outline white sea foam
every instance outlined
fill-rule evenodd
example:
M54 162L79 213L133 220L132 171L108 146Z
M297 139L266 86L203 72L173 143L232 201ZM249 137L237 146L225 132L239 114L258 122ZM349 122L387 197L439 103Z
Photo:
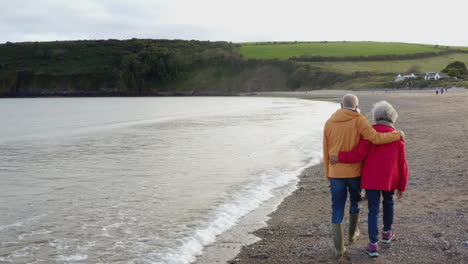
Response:
M52 231L46 230L40 230L38 231L33 231L29 233L24 233L19 235L18 238L20 240L22 240L27 237L30 237L38 235L42 235L52 233Z
M164 264L184 264L193 262L198 255L202 254L204 246L208 245L214 242L217 236L236 225L240 218L258 207L264 202L271 198L274 190L287 185L297 178L304 169L319 162L321 157L319 155L311 159L308 164L293 171L283 172L277 170L264 173L254 182L247 187L242 191L236 194L233 200L223 205L217 209L211 222L204 227L197 230L189 237L182 240L182 245L161 254L157 254L160 259L155 263ZM144 263L154 263L150 256Z
M39 215L28 218L9 225L0 226L0 232L8 230L12 228L25 226L26 225L30 225L31 223L36 221L44 217L46 215L44 214L40 215Z
M102 227L103 234L102 235L106 237L111 237L113 236L109 234L109 229L116 228L120 227L123 223L112 223L114 224L107 225Z
M6 230L16 227L19 227L23 225L23 221L21 221L19 222L7 225L1 226L0 227L0 232Z
M72 255L68 256L60 255L55 259L58 261L72 262L77 261L82 261L87 259L89 257L86 255Z

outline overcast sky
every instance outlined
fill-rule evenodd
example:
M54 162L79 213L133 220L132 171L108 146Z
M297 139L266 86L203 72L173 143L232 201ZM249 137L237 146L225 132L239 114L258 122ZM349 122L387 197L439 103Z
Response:
M88 39L107 39L152 38L177 39L220 40L237 42L256 41L343 41L385 41L468 46L468 34L465 33L468 22L468 0L447 0L443 1L425 0L309 0L305 1L293 0L148 0L2 0L0 12L0 43L7 42Z

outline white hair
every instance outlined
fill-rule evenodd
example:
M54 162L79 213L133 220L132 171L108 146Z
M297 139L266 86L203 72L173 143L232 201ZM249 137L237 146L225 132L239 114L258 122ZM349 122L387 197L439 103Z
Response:
M359 102L358 97L352 94L347 94L342 97L342 105L345 107L351 107L353 108L359 105Z
M374 106L372 110L372 114L376 122L381 120L385 120L390 122L395 123L398 117L398 113L397 112L391 104L386 101L378 101Z

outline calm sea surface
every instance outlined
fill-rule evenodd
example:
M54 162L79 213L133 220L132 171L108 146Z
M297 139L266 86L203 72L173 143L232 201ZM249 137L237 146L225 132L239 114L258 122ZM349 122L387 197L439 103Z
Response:
M272 191L288 184L298 176L300 169L320 159L322 139L321 135L324 122L337 107L334 103L282 98L209 97L182 98L84 98L0 99L0 245L0 263L189 263L221 233L234 226L241 217L271 198Z

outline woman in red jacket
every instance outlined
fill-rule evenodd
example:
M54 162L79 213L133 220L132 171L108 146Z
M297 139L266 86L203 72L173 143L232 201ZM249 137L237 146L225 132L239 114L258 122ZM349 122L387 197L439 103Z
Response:
M407 186L408 178L408 171L405 153L405 146L402 140L384 145L374 145L366 140L362 139L359 144L354 150L347 152L340 152L338 157L331 157L331 162L354 163L364 161L362 168L361 188L365 189L368 201L368 230L370 242L366 248L368 255L372 257L378 257L378 220L380 197L383 196L383 226L382 241L389 244L394 235L394 231L392 227L394 211L394 205L393 196L396 190L398 199L402 198ZM372 111L376 124L373 126L377 132L382 133L390 132L395 130L394 125L398 116L396 111L391 104L385 101L377 102Z

